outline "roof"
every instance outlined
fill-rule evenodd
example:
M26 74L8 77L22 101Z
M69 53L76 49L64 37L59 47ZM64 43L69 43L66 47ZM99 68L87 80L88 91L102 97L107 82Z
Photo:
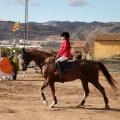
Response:
M87 43L87 41L72 41L71 43L71 47L85 47L85 46Z
M120 40L120 34L116 33L109 33L107 34L98 34L95 38L94 40L96 41L101 40L101 41L108 40Z

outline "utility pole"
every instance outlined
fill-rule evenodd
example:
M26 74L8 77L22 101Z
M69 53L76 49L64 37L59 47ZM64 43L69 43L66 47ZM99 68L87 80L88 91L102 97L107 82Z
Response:
M26 44L27 46L28 42L28 0L25 0L25 25L24 38L24 48Z

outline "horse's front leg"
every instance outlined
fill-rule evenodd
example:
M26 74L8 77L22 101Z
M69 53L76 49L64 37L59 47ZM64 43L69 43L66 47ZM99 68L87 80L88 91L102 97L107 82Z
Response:
M39 91L44 104L45 104L47 107L48 103L45 96L43 92L43 89L48 86L48 81L46 80L45 79L44 83Z
M55 95L55 90L54 81L50 81L49 84L52 92L53 100L52 104L48 107L53 108L56 103L57 105L57 99Z

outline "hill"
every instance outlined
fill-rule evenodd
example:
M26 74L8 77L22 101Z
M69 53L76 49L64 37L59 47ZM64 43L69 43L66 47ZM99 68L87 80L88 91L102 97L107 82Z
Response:
M71 40L86 40L91 45L89 46L93 46L93 40L96 35L96 34L101 33L120 33L120 22L107 22L109 23L98 22L96 21L88 23L84 22L80 22L76 21L77 22L61 21L48 21L50 22L42 23L30 22L28 23L29 27L28 38L30 40L45 40L49 38L53 39L54 40L59 40L60 38L59 39L60 34L64 31L68 31L69 32L71 36ZM0 21L0 40L7 40L20 39L24 39L24 25L26 24L22 23L20 24L20 28L18 31L14 32L12 30L13 26L15 22L11 21Z

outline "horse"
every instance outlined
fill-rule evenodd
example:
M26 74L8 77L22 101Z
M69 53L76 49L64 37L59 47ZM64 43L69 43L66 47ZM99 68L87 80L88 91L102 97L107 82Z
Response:
M47 101L44 93L43 92L44 89L49 85L51 89L53 100L53 101L49 107L51 108L54 107L55 104L57 104L57 98L55 94L55 87L54 83L57 82L63 82L61 83L73 81L77 79L79 79L81 80L84 91L84 95L82 100L80 102L76 107L84 107L85 102L88 95L90 91L89 88L88 84L89 82L95 86L101 93L103 96L105 105L105 109L109 109L110 108L108 103L109 103L108 99L106 95L104 87L99 83L99 71L102 71L103 74L110 85L114 90L116 90L118 89L116 84L118 83L112 78L112 77L105 66L104 65L104 64L98 61L84 60L76 60L74 63L74 70L64 71L64 75L55 75L54 73L55 71L54 62L51 61L52 55L46 52L42 51L29 49L24 49L23 47L22 54L23 52L22 59L22 70L25 71L26 71L28 66L32 59L40 68L42 73L42 75L45 79L45 80L42 86L39 91L44 104L47 106L48 102Z

